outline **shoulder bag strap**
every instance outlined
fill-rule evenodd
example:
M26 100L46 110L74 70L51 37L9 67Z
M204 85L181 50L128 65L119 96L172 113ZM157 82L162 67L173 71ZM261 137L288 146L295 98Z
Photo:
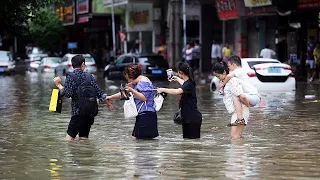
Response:
M92 78L93 78L91 74L87 73L84 72L86 77L86 82L90 84L91 84L91 82Z

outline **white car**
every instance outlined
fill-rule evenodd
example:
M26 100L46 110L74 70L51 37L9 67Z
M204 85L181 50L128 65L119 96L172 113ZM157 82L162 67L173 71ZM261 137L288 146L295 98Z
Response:
M38 71L39 72L55 72L55 68L62 62L62 58L58 57L43 57L40 62L39 64Z
M43 57L47 57L50 55L46 54L32 54L28 55L29 59L25 61L29 61L30 63L29 67L29 71L37 71L41 60Z
M13 72L15 67L15 63L12 57L12 54L8 51L0 51L0 73L7 73L9 74Z
M73 57L77 55L78 54L66 54L62 59L62 63L55 68L55 72L56 74L60 74L67 75L65 74L69 72L73 72L73 70L71 60ZM92 73L96 73L97 69L96 63L93 57L89 54L81 54L84 56L85 60L85 66L86 64L85 72Z
M293 73L290 66L279 61L275 59L253 58L241 58L242 65L242 69L243 68L250 78L250 82L260 91L274 91L272 92L294 91L296 88L296 81ZM219 79L215 77L211 81L210 88L211 92L219 89Z

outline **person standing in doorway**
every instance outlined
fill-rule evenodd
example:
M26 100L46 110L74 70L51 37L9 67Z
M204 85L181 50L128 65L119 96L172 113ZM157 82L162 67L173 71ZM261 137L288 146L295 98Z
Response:
M267 44L264 49L262 49L260 53L260 57L268 59L271 59L276 55L275 50L274 52L271 48L270 50L270 46L271 45Z
M99 98L100 102L105 102L108 106L111 111L113 108L112 104L107 100L107 96L101 89L92 75L84 72L85 66L85 58L81 55L75 55L71 60L74 71L68 74L66 78L64 88L61 84L61 77L55 77L54 80L55 85L59 88L61 96L69 98L72 98L71 107L72 105L72 110L71 119L67 131L66 140L74 140L77 135L79 135L79 140L84 140L88 139L91 127L94 122L94 118L98 112L96 99ZM83 91L85 88L90 91L91 99L95 99L92 101L87 101L83 94L88 91ZM84 84L86 85L84 89Z
M182 86L176 89L160 88L157 89L157 93L166 93L176 95L181 95L179 106L181 110L181 115L183 120L182 122L183 138L190 139L195 139L200 138L200 132L202 121L202 115L199 111L197 105L196 85L194 80L193 71L191 67L186 63L180 62L178 65L178 77L174 75L173 80L178 82Z

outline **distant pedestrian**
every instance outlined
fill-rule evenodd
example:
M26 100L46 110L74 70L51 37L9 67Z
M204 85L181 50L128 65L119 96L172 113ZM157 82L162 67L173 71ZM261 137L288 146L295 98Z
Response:
M199 111L197 105L196 85L194 80L193 71L191 67L186 63L180 62L178 65L178 77L174 75L173 80L178 82L182 86L176 89L160 88L156 89L158 93L166 93L176 95L180 95L180 99L179 106L181 110L181 115L183 120L182 125L183 134L183 138L190 139L195 139L200 138L200 133L202 121L202 115Z
M192 52L193 54L193 58L194 70L197 70L199 67L200 63L201 51L201 47L199 43L199 40L195 40L197 41L194 41L194 47Z
M232 50L231 50L229 45L227 42L224 47L222 49L223 61L226 61L232 54Z
M317 43L315 48L314 49L313 53L315 65L315 69L312 74L312 76L309 80L309 82L311 82L315 79L318 78L320 70L320 44L318 43Z
M215 40L213 40L213 43L211 49L211 64L213 65L218 62L219 47L218 42L217 44Z
M271 48L270 50L270 46L271 45L267 44L264 49L261 50L260 55L262 58L271 59L276 55L275 50L274 52Z
M85 58L81 55L75 55L71 60L74 71L68 74L66 78L64 88L61 84L61 77L55 77L54 80L55 85L60 89L60 95L68 98L72 98L71 104L72 108L71 119L67 131L66 140L74 140L77 135L79 135L79 140L84 140L88 139L91 127L94 122L94 118L98 112L97 102L97 98L99 98L101 102L108 104L109 110L114 109L110 102L106 99L107 95L103 93L103 92L92 75L84 72L85 66Z
M193 59L193 52L192 54L193 50L193 47L191 43L188 43L186 46L185 55L185 59L189 66L192 67L194 66Z

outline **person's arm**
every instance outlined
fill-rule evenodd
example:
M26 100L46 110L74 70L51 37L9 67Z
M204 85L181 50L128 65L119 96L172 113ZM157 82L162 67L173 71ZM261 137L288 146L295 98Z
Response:
M181 85L184 83L184 80L176 76L173 76L173 80L176 81Z
M120 92L117 93L110 96L107 96L107 100L118 99L120 99L121 95Z
M232 73L229 73L221 83L221 85L222 87L226 85L226 84L231 78L235 77L235 74L231 72Z
M60 92L60 95L65 97L70 98L73 96L74 88L76 87L76 83L70 78L71 77L67 75L65 82L65 86L62 86L61 83L61 78L59 77L55 77L54 79L55 85L59 88Z
M212 45L211 50L211 58L215 57L214 56L214 45Z
M132 93L135 97L142 101L146 101L147 99L144 95L144 94L138 91L133 88L132 87L132 83L128 83L130 84L127 84L126 89L127 91ZM136 88L139 88L139 84L137 84L138 87Z
M162 93L163 92L169 94L175 95L179 95L183 93L183 92L182 88L175 89L163 88L158 88L157 91L157 93Z

